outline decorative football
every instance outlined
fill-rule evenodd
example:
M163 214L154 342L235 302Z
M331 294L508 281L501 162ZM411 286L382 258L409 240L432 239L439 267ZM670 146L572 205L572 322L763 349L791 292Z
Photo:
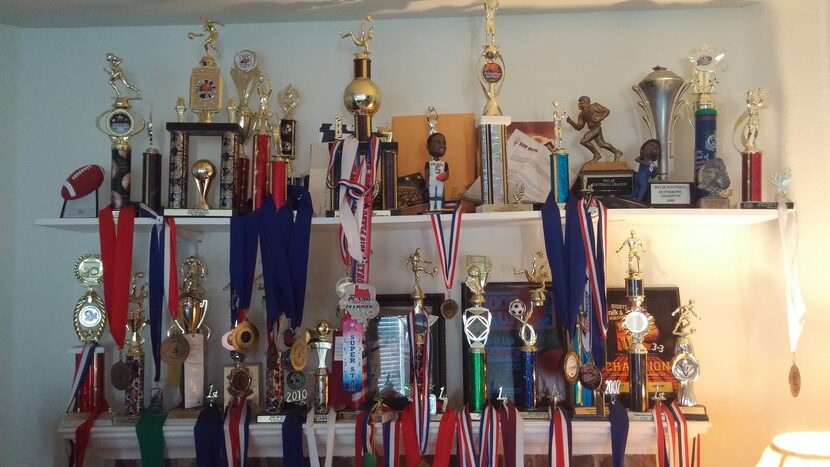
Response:
M85 196L91 193L100 187L104 180L105 174L104 170L100 165L89 164L81 167L72 172L67 178L61 189L61 195L64 200L74 200Z

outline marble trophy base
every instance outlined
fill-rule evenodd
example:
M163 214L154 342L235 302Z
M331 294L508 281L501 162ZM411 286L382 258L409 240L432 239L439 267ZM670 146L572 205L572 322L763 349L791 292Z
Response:
M584 164L577 178L574 188L578 194L585 188L590 187L593 189L592 195L597 197L610 196L626 197L632 195L634 188L634 176L635 172L623 161L590 161Z
M189 208L174 209L166 208L164 211L164 216L169 217L230 217L234 216L235 212L233 209L211 209Z
M730 199L718 197L705 197L698 200L698 208L707 209L727 209L731 208L729 200Z

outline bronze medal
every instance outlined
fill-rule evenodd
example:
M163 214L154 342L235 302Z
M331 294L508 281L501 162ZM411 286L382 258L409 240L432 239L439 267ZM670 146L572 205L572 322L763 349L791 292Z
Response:
M792 397L796 397L799 395L801 387L801 381L800 370L794 362L789 371L788 379L791 393Z
M581 367L579 379L583 386L588 389L591 390L597 389L602 384L602 373L592 360L590 360Z
M132 371L129 365L122 361L118 361L111 369L110 375L113 386L118 390L126 390L130 387L132 379Z
M249 369L244 366L238 366L231 370L231 371L227 378L228 380L228 391L230 395L238 400L243 400L250 396L254 392L251 390L252 376Z
M161 359L168 365L179 365L184 363L188 356L190 351L189 341L180 334L172 334L161 343L160 349Z
M442 302L440 309L441 315L446 319L450 319L454 318L457 314L459 310L459 305L455 300L451 299L447 299Z
M297 371L302 371L306 366L308 358L308 349L306 343L301 339L296 339L291 347L290 354L290 359L292 368Z

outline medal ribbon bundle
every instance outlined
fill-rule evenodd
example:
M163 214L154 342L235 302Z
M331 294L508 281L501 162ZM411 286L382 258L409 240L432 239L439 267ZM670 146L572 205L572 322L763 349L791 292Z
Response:
M605 343L608 327L608 318L606 306L605 269L606 225L606 208L602 203L593 198L587 199L583 198L578 201L578 220L583 246L585 253L588 287L590 292L591 306L594 312L593 319L589 320L591 340L591 354L599 366L605 365ZM597 227L595 235L590 211L596 209L597 217Z
M415 413L414 419L420 454L426 454L429 439L430 417L429 401L430 373L432 353L430 334L428 324L424 332L424 345L416 345L416 313L426 314L424 309L415 308L409 315L407 320L408 324L410 351L410 364L413 369L412 388L412 406ZM424 352L419 357L418 352ZM420 368L416 365L420 361Z
M460 237L462 214L460 203L453 213L451 219L449 241L448 243L443 229L440 213L436 212L430 214L431 221L441 270L445 285L447 298L449 298L449 291L452 289L457 261L458 246L460 242Z

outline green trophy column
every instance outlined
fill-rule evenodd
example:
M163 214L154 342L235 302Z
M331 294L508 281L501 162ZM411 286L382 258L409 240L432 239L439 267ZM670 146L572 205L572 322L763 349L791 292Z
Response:
M487 400L486 383L486 352L485 347L489 333L493 314L483 306L485 301L484 290L488 280L491 264L489 258L482 256L467 256L467 263L468 276L465 282L473 295L470 301L473 306L467 308L462 316L465 336L469 347L468 353L467 400L471 412L481 412L484 408Z
M486 355L485 351L482 347L481 349L471 349L470 359L469 378L470 385L469 390L470 397L469 406L471 412L479 412L483 411L486 401Z

